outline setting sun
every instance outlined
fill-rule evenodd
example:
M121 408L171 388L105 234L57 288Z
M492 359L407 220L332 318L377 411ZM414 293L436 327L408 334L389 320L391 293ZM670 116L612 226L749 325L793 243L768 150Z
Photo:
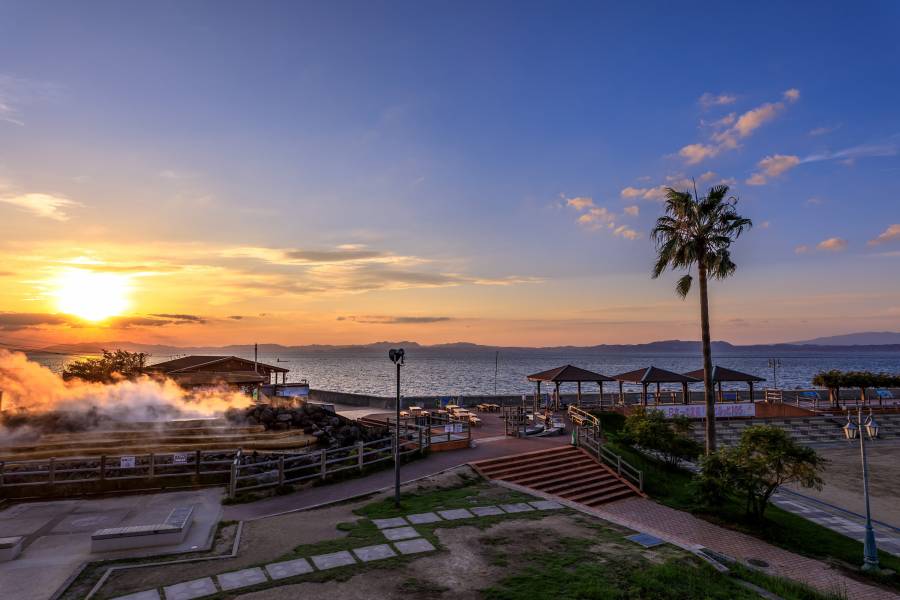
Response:
M121 314L128 306L128 296L131 282L127 276L108 273L97 273L81 269L70 269L60 274L54 281L54 293L58 310L91 321L99 321Z

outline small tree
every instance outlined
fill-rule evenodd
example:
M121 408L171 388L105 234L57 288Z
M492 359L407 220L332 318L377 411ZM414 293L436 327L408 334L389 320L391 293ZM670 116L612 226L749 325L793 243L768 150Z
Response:
M646 410L642 407L635 407L626 419L622 431L623 441L658 453L669 466L678 466L682 461L696 458L702 451L701 445L688 436L691 425L689 418L682 416L677 416L668 421L660 410Z
M823 481L819 474L827 462L811 448L796 443L784 430L772 426L758 425L745 429L737 446L720 450L716 455L703 463L703 472L700 479L702 488L704 480L709 486L708 494L713 496L716 482L725 489L745 495L747 514L758 520L762 520L772 494L781 486L790 483L798 483L803 487L821 489Z
M63 378L67 380L72 379L78 379L89 382L104 383L110 383L124 379L134 379L142 374L149 354L122 350L108 351L103 349L101 357L78 360L67 365L63 372Z

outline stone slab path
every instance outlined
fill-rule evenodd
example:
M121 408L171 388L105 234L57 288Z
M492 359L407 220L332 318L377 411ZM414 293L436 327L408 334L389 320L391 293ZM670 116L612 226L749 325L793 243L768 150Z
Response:
M778 548L751 536L720 527L682 511L673 509L644 498L628 498L596 508L590 508L589 512L609 521L643 532L649 533L669 542L685 547L704 547L725 555L744 561L752 559L763 561L768 564L770 573L805 583L824 592L838 592L853 600L897 599L897 595L847 577L821 561L809 558Z
M445 510L434 513L423 513L388 519L376 519L372 521L390 543L372 545L287 561L277 562L180 583L164 587L161 594L158 589L146 590L120 597L114 600L192 600L227 591L258 585L269 581L273 582L305 574L391 558L399 555L410 555L435 551L436 547L410 524L442 522L532 511L551 511L566 508L556 501L541 500L532 502L497 506L473 507L471 511L464 509Z

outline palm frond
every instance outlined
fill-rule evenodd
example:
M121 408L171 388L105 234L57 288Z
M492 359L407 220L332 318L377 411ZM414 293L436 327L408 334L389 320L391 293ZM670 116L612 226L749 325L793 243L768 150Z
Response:
M676 291L681 298L685 298L688 294L692 285L692 277L690 274L686 274L679 279L676 285Z

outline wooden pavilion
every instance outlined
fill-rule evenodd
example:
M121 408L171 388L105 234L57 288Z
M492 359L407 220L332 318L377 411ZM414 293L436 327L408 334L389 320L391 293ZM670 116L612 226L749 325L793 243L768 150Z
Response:
M749 389L750 401L753 402L754 392L754 383L766 381L765 379L754 375L741 372L716 365L713 367L712 380L717 392L717 401L721 403L724 399L722 387L722 382L744 382L748 384ZM703 380L704 376L703 368L685 374L685 375ZM740 398L736 395L736 401Z
M560 399L559 391L561 383L577 383L577 404L581 407L582 395L581 383L586 382L598 383L601 402L602 404L603 383L613 381L614 379L604 375L567 364L559 367L527 376L528 381L536 382L536 398L539 402L542 382L547 382L555 385L556 393L556 406L558 410Z
M662 383L681 383L683 391L683 404L690 404L688 384L703 381L690 375L680 374L656 367L651 366L613 376L619 383L620 402L624 405L624 383L642 384L641 405L647 406L648 387L652 384L656 384L655 403L659 404Z

